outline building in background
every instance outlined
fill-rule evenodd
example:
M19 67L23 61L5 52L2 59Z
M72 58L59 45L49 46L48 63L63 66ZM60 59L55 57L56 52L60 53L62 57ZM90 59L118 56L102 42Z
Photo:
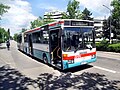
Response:
M104 25L104 20L96 19L94 19L94 26L96 33L96 41L100 41L103 40L103 36L104 28L103 29Z
M45 12L44 17L46 20L48 17L55 20L60 19L61 19L62 15L63 12L59 11L52 11L48 12Z

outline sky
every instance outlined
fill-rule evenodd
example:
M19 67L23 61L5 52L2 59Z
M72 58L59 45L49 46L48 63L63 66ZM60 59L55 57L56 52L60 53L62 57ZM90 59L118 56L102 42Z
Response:
M68 2L70 1L68 0L50 0L52 1L48 0L0 0L0 3L2 3L6 5L10 6L10 10L9 8L8 13L6 13L2 16L2 20L0 20L0 27L2 27L6 29L7 31L9 27L12 37L15 33L19 33L22 29L23 28L29 29L30 27L30 22L34 20L40 16L44 17L43 16L45 12L47 12L55 10L59 11L63 11L66 12ZM92 15L92 17L99 19L103 19L107 18L110 14L110 11L102 5L105 5L111 9L113 8L110 5L110 4L112 0L76 0L80 2L80 11L83 11L85 7L90 11L91 11Z

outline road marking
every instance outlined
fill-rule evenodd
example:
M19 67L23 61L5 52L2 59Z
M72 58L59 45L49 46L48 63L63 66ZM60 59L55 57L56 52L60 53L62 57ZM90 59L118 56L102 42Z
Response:
M118 73L116 71L104 68L97 66L93 66L96 68L102 70L113 73Z

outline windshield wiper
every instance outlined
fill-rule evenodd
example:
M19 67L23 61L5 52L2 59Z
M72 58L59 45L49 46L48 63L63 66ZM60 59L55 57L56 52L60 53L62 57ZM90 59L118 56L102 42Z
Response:
M92 49L92 45L89 44L85 46L87 47L87 48L91 50Z
M78 46L75 50L75 53L78 49L79 51L80 46L81 48L82 42L81 42L77 44L79 45Z

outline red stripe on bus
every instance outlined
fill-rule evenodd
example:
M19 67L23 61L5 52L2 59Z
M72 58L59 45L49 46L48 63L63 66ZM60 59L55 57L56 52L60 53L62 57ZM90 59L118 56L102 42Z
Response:
M54 23L48 25L50 26L55 26L56 24L60 24L64 23L64 21L61 21L57 22ZM40 28L36 28L33 30L31 30L24 32L27 33L31 32L42 29Z
M25 33L31 32L42 29L40 28L35 28L34 30L30 30Z
M70 56L68 57L64 57L63 60L73 60L74 58L74 56Z
M49 26L55 26L57 24L55 23L51 23L53 24L49 24Z
M59 21L59 24L63 24L65 22L63 21Z
M40 28L36 28L33 30L40 30Z
M63 57L63 60L72 60L76 57L80 57L78 58L82 57L91 56L96 54L96 52L92 52L90 53L80 54L76 56Z
M96 52L93 52L89 53L81 54L81 57L84 57L94 55L96 54Z
M48 25L50 26L55 26L56 24L60 24L64 23L64 21L61 21L57 22L54 23Z

